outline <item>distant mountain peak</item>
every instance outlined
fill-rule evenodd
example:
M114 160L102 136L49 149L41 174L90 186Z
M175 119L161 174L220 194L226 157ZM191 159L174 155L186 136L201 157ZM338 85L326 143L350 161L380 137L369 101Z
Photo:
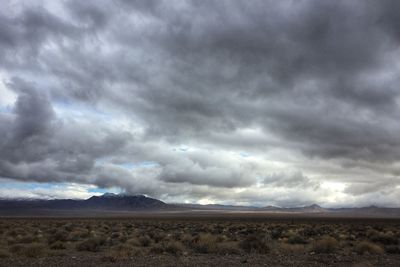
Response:
M116 198L129 197L142 198L146 198L146 196L142 195L134 195L126 193L120 193L118 194L107 192L102 195L101 195L97 197L106 198Z
M131 195L124 193L119 194L111 193L104 193L103 195L97 196L93 196L83 201L81 206L92 209L116 210L120 210L145 209L162 209L170 207L169 205L157 199L150 198L143 195Z
M118 195L114 193L107 192L102 195L100 196L106 198L113 197L117 197Z

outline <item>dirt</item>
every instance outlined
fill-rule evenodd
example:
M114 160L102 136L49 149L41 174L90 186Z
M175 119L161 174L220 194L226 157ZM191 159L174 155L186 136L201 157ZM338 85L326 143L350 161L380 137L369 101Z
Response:
M55 266L59 267L68 266L94 266L98 267L107 266L182 266L280 266L355 266L400 266L400 255L353 255L347 256L331 254L321 255L310 254L298 255L231 255L227 256L211 255L201 255L179 256L179 257L168 255L153 255L133 257L115 262L110 262L103 256L95 253L91 255L67 256L59 256L43 258L18 258L0 259L0 266L8 267L11 266Z

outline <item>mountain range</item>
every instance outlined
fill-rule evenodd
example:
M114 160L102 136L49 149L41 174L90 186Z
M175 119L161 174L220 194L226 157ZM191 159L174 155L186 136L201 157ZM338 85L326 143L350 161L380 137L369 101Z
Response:
M156 213L163 212L185 212L228 213L243 212L259 214L280 214L293 215L298 214L309 215L332 216L343 216L347 217L351 216L384 217L400 217L400 208L392 208L371 206L367 207L353 208L324 208L316 204L308 206L283 208L274 206L257 207L251 206L243 206L212 204L207 205L193 204L168 204L160 200L141 195L133 195L106 193L100 196L93 196L85 200L63 199L42 200L34 199L0 199L0 216L21 215L39 215L53 214L57 212L64 214L73 213L97 212L102 214L124 212L152 212Z

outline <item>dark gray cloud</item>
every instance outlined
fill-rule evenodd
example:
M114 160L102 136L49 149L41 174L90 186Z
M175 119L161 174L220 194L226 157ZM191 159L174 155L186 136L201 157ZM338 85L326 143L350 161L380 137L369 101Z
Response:
M397 195L400 146L398 56L399 29L400 21L396 1L253 1L249 2L213 1L70 1L56 3L8 3L0 13L0 75L2 79L0 109L0 176L17 180L47 182L73 182L148 194L168 199L218 201L228 198L245 203L268 201L281 205L317 201L331 203L344 194L347 200L365 202L365 195L383 193L389 183L395 190L387 197L394 200ZM289 198L280 198L277 194L290 194ZM301 191L297 196L291 191L297 188Z

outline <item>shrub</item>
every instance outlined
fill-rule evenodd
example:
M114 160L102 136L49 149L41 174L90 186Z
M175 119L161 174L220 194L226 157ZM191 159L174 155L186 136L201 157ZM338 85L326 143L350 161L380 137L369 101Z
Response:
M374 234L370 235L369 238L372 242L379 243L386 245L396 245L398 244L398 240L396 236L392 233L383 233L375 231Z
M49 235L48 238L48 242L49 244L53 243L57 241L61 241L63 242L67 241L69 235L67 231L63 230L59 230L54 233Z
M120 243L124 243L129 239L127 237L123 235L124 236L120 236L118 239L118 240Z
M270 234L273 239L278 239L282 236L283 230L281 227L276 227L278 228L273 228L275 229L271 230Z
M116 232L112 232L114 233L111 233L110 238L112 239L116 239L120 237L120 233Z
M306 245L296 244L291 244L283 243L279 245L279 247L283 252L288 253L304 253L306 251L305 246Z
M16 243L16 242L15 238L11 237L7 237L6 240L7 245L12 245Z
M181 242L175 241L172 241L168 242L165 248L165 251L170 254L177 255L179 255L183 253L184 249L184 247Z
M104 243L104 239L96 237L95 237L84 240L76 245L76 249L79 251L85 251L96 252L100 250L100 248Z
M243 240L239 243L240 248L247 252L249 252L268 253L270 250L270 248L266 238L259 235L257 235L253 234L248 236Z
M332 237L328 236L326 236L321 239L314 242L312 250L317 253L331 253L335 251L337 249L338 243L336 239Z
M141 243L138 238L134 237L129 239L125 242L128 244L132 246L136 246L137 247L141 246Z
M186 233L180 236L182 237L180 239L183 244L190 246L192 242L193 239L191 235Z
M363 241L356 245L355 248L354 248L357 253L362 254L368 253L371 254L383 254L384 251L380 246L373 243L367 241Z
M9 246L9 251L13 254L19 254L22 250L24 245L20 244L17 244Z
M157 254L161 254L164 253L165 249L163 245L160 243L156 243L155 245L151 247L150 252Z
M50 249L58 250L62 249L66 249L66 247L65 243L60 241L57 241L51 244L50 245Z
M216 250L218 254L227 255L233 255L240 254L241 251L240 251L239 247L238 242L232 241L225 241L227 242L218 243L216 247Z
M302 235L306 237L313 237L318 235L317 231L314 228L310 227L305 227L301 232Z
M74 229L70 234L70 238L68 238L72 241L77 241L81 239L81 238L85 238L89 237L90 234L88 230L84 229Z
M30 244L25 244L27 245L18 244L11 247L10 246L10 251L14 254L22 256L31 257L40 257L45 256L46 252L46 248L43 244L37 243L34 243Z
M28 235L24 236L18 239L19 244L20 243L24 243L28 244L30 243L37 242L37 238L36 238L32 235Z
M149 236L157 243L163 240L166 236L166 234L162 232L159 231L155 232L154 232Z
M307 244L308 242L305 238L299 235L293 235L289 237L288 242L290 244Z
M180 241L181 239L181 233L177 232L175 232L172 234L172 238L177 241Z
M8 232L7 233L8 236L12 237L16 237L20 234L22 230L18 229L15 229L11 230Z
M23 255L27 257L42 257L46 255L46 247L44 244L36 243L31 243L33 244L26 245L23 251Z
M105 258L104 256L103 261L115 262L116 261L120 259L126 259L133 256L137 256L142 254L142 253L141 249L136 247L132 247L128 245L119 245L112 250L106 253Z
M333 228L331 226L325 225L323 225L319 227L315 227L314 230L314 234L317 235L321 236L326 235L328 235L332 233L333 232Z
M210 234L201 234L192 240L191 245L195 252L202 253L211 253L215 252L216 248L216 241L217 243L216 237Z
M10 257L10 253L6 250L4 249L0 249L0 260L2 258L6 258Z
M141 246L146 247L150 246L151 242L151 239L147 236L143 236L139 238L139 242Z
M396 245L387 245L389 246L385 246L385 251L390 254L400 254L400 246Z

